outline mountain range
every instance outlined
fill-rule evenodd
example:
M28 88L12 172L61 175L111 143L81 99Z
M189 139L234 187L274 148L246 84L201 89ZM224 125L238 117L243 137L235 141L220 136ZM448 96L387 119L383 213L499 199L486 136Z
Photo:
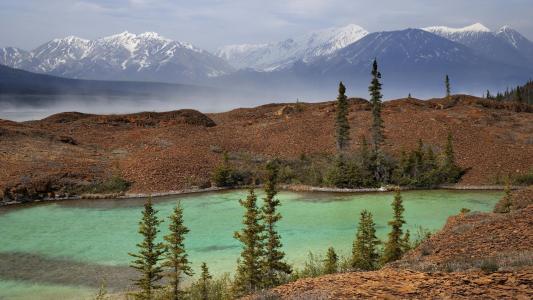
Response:
M0 49L0 64L29 71L71 78L86 79L113 80L150 81L187 83L203 81L207 78L232 72L233 68L224 60L190 44L171 40L160 36L156 33L148 32L137 35L128 32L118 34L94 40L88 40L73 36L50 41L29 52L11 47Z
M495 32L478 23L462 28L452 28L443 26L370 33L359 26L352 24L343 27L320 30L280 41L262 44L229 45L220 48L213 54L187 43L170 40L152 32L137 34L126 32L94 40L88 40L72 36L53 40L30 51L9 47L0 49L0 64L27 71L70 78L85 79L136 81L151 81L173 83L198 84L219 87L243 87L252 88L273 97L321 97L335 92L331 86L341 80L347 81L349 88L362 95L366 94L370 65L374 58L378 59L383 75L384 89L391 97L403 96L409 92L416 92L420 96L434 95L437 88L441 91L443 74L450 74L455 92L480 93L488 88L495 90L527 81L533 73L533 43L515 30L506 25Z

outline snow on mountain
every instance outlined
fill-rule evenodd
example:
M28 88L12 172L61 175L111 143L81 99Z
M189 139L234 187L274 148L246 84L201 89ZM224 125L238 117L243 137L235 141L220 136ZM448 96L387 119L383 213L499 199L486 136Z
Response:
M508 26L503 26L496 32L496 36L509 44L513 47L519 52L530 60L530 62L533 62L533 43L517 31Z
M447 35L468 34L479 32L491 32L491 30L482 24L480 23L476 23L469 26L464 27L460 28L455 28L444 26L434 26L423 28L423 30L431 32L441 36Z
M472 49L477 53L492 60L517 65L523 64L525 57L516 50L513 46L503 39L499 38L495 33L480 23L461 28L453 28L442 26L436 26L424 28L422 29L453 41L464 45Z
M216 53L219 57L225 58L232 65L237 68L250 68L265 71L269 71L286 67L299 60L309 61L321 56L330 54L364 37L369 33L358 25L351 24L346 26L338 28L330 28L313 32L294 38L290 38L279 42L267 44L255 44L231 45L220 48Z
M21 50L17 56L12 48L6 48L0 49L0 54L5 54L5 58L1 58L0 62L9 66L23 69L29 71L74 78L93 79L137 80L172 82L196 82L208 78L223 75L233 71L232 67L223 60L209 53L190 44L168 39L154 32L147 32L140 34L125 32L93 40L88 40L73 36L53 40L42 45L25 55Z
M25 61L30 57L30 53L24 50L18 48L12 47L6 47L4 48L0 48L0 65L6 65L16 67L20 67L21 63Z

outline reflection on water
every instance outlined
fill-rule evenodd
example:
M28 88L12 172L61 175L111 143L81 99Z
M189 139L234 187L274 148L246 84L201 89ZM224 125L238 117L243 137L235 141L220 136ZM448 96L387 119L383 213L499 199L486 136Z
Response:
M70 287L95 289L104 277L111 289L127 289L130 284L129 279L133 274L128 265L131 260L127 253L135 251L135 244L140 241L137 230L144 199L122 199L118 200L87 200L41 203L0 209L0 297L20 297L29 291L50 291L52 285L62 293L61 298L69 299ZM340 254L349 254L355 233L359 214L364 208L370 210L374 216L378 237L385 240L388 230L387 223L392 215L391 202L393 198L393 193L344 194L324 193L301 193L283 192L278 196L282 203L280 211L284 218L278 223L288 261L298 266L302 264L309 251L324 253L332 245ZM213 193L193 194L155 198L154 203L160 217L165 219L160 234L167 234L168 217L179 199L184 207L184 220L190 231L185 242L194 270L198 270L200 264L205 261L215 275L233 271L241 249L239 244L233 237L233 233L241 228L243 208L239 206L238 200L246 197L247 191L238 190ZM441 228L449 216L456 214L464 207L475 211L490 211L500 196L501 192L459 191L440 191L411 191L402 193L404 199L406 226L414 233L418 224L433 231ZM27 284L40 284L29 290ZM258 196L260 205L263 194L259 191Z

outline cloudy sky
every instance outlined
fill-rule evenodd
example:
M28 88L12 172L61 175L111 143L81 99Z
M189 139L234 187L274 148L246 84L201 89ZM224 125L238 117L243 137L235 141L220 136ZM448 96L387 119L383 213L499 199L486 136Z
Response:
M345 25L351 23L357 24L370 31L375 31L442 25L459 27L479 22L494 30L508 24L533 41L533 0L382 0L378 1L372 0L237 0L233 1L215 0L192 0L188 1L174 0L0 0L0 46L14 46L31 49L53 38L74 35L91 39L126 31L137 33L148 31L154 31L172 39L189 42L212 51L221 45L240 43L258 43L279 40L321 28Z

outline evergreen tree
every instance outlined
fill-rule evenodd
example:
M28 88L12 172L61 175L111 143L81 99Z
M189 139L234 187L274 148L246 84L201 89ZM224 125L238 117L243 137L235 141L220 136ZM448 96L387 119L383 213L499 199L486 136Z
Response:
M201 266L201 270L200 287L200 292L201 300L208 300L209 298L209 287L210 281L212 277L209 272L207 265L204 261Z
M164 237L166 244L165 260L162 266L168 269L169 282L171 287L172 297L173 300L183 299L183 291L180 290L181 277L184 275L190 276L194 275L190 267L184 244L185 236L190 230L183 224L183 209L179 201L177 205L174 209L173 213L169 218L169 234Z
M455 157L453 143L453 137L450 132L448 135L444 153L444 159L442 169L442 175L445 180L444 181L449 183L454 182L459 179L462 174L462 170L455 164Z
M453 166L455 163L455 157L453 145L453 137L451 133L452 132L450 132L447 137L447 143L445 149L445 158L444 165L448 167Z
M486 95L486 99L492 99L493 98L492 95L491 95L489 90L487 90Z
M402 227L405 222L403 215L404 209L401 196L399 188L397 190L392 204L393 210L393 219L388 223L391 227L391 231L388 236L388 240L384 247L384 252L381 258L382 265L399 259L402 255L404 250L404 246L403 235Z
M375 226L371 213L366 210L363 210L360 215L360 219L352 251L352 267L357 269L366 270L373 270L377 268L379 255L376 248L380 243L375 234L376 233Z
M215 169L212 176L216 186L221 187L230 187L235 185L236 181L234 177L234 171L231 166L229 161L229 157L226 151L225 153L224 151L222 163Z
M504 196L500 202L502 204L498 205L501 206L501 213L508 213L511 211L512 203L511 190L510 185L510 181L508 176L506 179L506 181L504 191Z
M372 186L375 184L374 177L374 172L373 168L372 155L369 148L366 138L363 134L361 137L360 158L360 171L361 181L362 186Z
M450 99L451 93L450 82L449 77L450 76L446 75L445 80L446 96L447 99Z
M264 227L261 223L262 219L261 213L257 206L257 198L252 187L245 201L239 200L240 204L246 209L243 219L244 228L240 232L235 232L234 237L242 243L243 247L241 254L241 258L238 263L234 284L235 293L239 295L245 295L260 289L264 277L263 270L264 242L265 238L264 231Z
M274 160L266 164L266 174L267 174L264 186L266 195L262 209L264 225L266 233L265 253L264 264L264 287L272 287L278 285L281 281L280 275L285 274L290 274L292 271L290 266L283 261L285 254L281 250L282 247L281 238L276 229L277 222L282 218L280 213L277 212L277 207L281 204L279 200L274 198L278 194L276 187L278 179L278 165Z
M381 93L382 85L379 80L381 78L381 74L378 70L377 60L375 59L373 63L372 72L371 71L372 79L370 87L369 85L369 90L371 98L372 114L372 127L371 127L373 147L374 152L379 152L381 145L384 141L383 128L383 121L381 115L382 101L382 97L383 97Z
M522 103L523 101L521 90L520 86L517 86L516 89L516 100L517 102Z
M333 247L328 248L328 249L326 257L324 261L324 273L327 274L332 274L337 272L338 268L338 257Z
M154 298L154 291L162 287L156 283L162 278L163 269L158 264L164 253L164 245L156 241L157 235L159 231L158 227L162 221L157 218L157 210L153 209L151 197L147 201L144 205L143 217L139 224L139 232L143 237L143 241L137 245L139 252L134 254L130 253L128 254L136 259L132 263L131 267L135 269L141 273L140 278L134 280L134 284L141 290L135 295L137 299L150 300Z
M339 84L339 94L337 98L337 104L336 127L336 144L338 152L342 152L341 153L347 149L349 145L349 132L350 128L348 120L348 103L347 98L345 95L346 89L341 81Z

